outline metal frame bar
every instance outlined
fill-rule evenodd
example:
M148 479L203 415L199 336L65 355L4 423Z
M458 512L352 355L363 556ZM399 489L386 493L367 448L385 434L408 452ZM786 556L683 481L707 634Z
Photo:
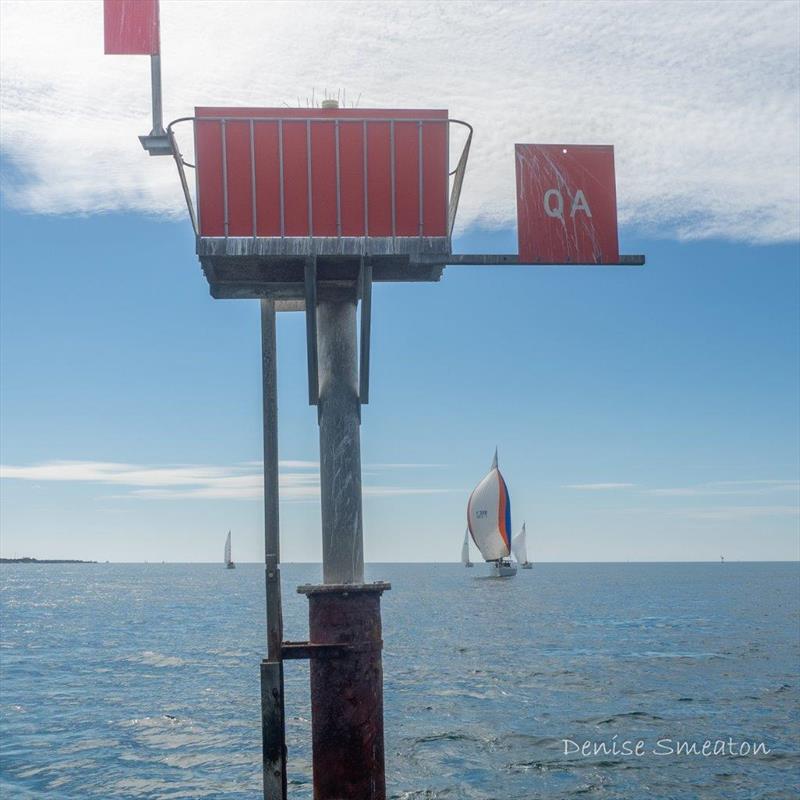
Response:
M199 170L195 166L194 171L195 195L198 227L199 229L199 216L201 212L201 207L202 199L200 192ZM197 143L197 133L198 125L192 124L193 146L195 163L196 165L198 152ZM173 141L177 149L177 140L170 124L167 130L173 137ZM191 208L190 215L191 217Z
M444 167L445 174L444 181L444 205L447 214L446 225L448 237L452 235L452 226L450 222L450 214L451 192L450 179L451 175L450 166L450 143L451 139L450 134L451 132L449 124L445 130L445 147L447 155Z
M186 163L183 159L176 142L174 134L171 130L166 134L169 139L173 157L176 165L182 189L187 206L194 233L198 235L198 226L194 207L191 201L191 197L187 179L184 167Z
M620 255L618 262L581 262L521 261L518 254L469 254L423 255L414 256L414 262L424 264L442 264L449 266L536 266L544 267L551 266L631 267L643 266L646 262L646 256L640 254Z
M283 659L283 627L280 576L279 492L276 314L274 300L263 298L260 302L261 322L264 490L264 533L267 651L267 658L261 664L262 760L264 800L286 800L287 788Z
M306 148L307 154L307 206L309 238L313 238L313 195L312 172L312 155L311 132L311 120L306 119L306 132L307 144Z
M222 168L223 176L223 195L224 225L224 233L226 239L229 234L229 218L228 195L227 164L227 147L226 120L222 119L221 128Z
M369 236L369 221L368 202L369 198L368 183L368 122L365 118L363 121L363 171L364 193L364 232L365 238Z
M396 239L396 160L395 131L394 120L390 120L390 169L391 191L392 238Z
M458 119L414 118L349 118L345 120L333 120L327 117L297 117L290 121L306 123L308 219L309 238L313 238L313 193L311 127L314 122L335 123L336 151L337 236L341 238L341 178L339 124L343 121L362 124L363 138L364 236L369 237L368 123L388 123L390 127L390 160L392 239L397 239L396 224L396 157L395 122L418 124L419 179L419 236L424 236L424 160L423 133L425 125L445 125L447 156L445 163L446 177L454 176L452 189L445 180L447 218L446 235L451 237L463 182L473 131L469 124ZM222 130L223 202L225 237L229 237L229 197L227 175L227 147L226 124L230 121L250 122L251 167L253 218L253 238L257 238L257 223L255 189L255 162L254 127L256 122L274 122L278 124L278 143L280 210L280 237L285 237L285 183L283 125L287 118L275 116L233 117L181 117L170 122L167 128L173 151L178 148L172 127L181 122L220 122ZM456 167L452 172L448 171L450 131L452 123L468 128L469 134ZM185 199L197 233L198 223L190 195L185 192ZM196 174L195 198L199 207L199 181ZM197 141L195 124L195 150Z
M309 405L318 405L319 399L319 382L317 340L317 321L316 310L317 306L316 261L315 257L305 259L304 272L304 281L306 313L307 359Z
M452 122L466 126L469 131L467 139L456 167L451 174L454 176L453 184L448 203L448 219L447 224L448 236L451 236L454 227L456 215L464 178L473 134L473 129L468 123L457 120L452 120ZM449 147L449 126L448 128L448 149Z
M423 163L424 159L423 148L423 127L421 121L418 121L418 186L419 208L419 237L423 238L424 222L424 170ZM447 180L445 184L447 187Z
M279 184L280 206L280 235L283 239L285 235L285 211L284 188L284 152L283 129L283 121L278 119L278 134L279 156Z
M255 150L254 143L254 120L249 120L250 149L251 175L251 193L252 215L252 220L253 238L257 238L257 207L256 184Z
M336 178L336 216L337 236L341 237L342 233L341 210L341 186L340 153L340 135L339 122L338 118L335 122L335 156Z

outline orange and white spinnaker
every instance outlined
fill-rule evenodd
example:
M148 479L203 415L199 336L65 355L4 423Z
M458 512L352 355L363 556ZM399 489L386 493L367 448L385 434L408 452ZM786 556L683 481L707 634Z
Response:
M468 526L472 539L486 561L494 561L509 556L511 539L511 513L510 498L506 484L499 470L496 451L491 469L470 495L468 503Z

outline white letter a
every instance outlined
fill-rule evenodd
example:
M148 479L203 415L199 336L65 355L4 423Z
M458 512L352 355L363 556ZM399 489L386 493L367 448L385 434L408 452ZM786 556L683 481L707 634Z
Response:
M585 212L589 218L593 217L588 203L582 190L578 189L576 193L573 202L570 214L571 218L575 216L576 212L580 210Z

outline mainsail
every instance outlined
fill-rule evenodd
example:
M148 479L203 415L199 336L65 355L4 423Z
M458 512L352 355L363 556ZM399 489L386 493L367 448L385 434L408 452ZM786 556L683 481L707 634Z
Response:
M470 566L471 564L469 557L469 531L468 528L465 532L465 535L462 547L461 556L461 561L464 566Z
M225 542L224 553L224 563L227 565L232 563L231 554L231 532L229 531Z
M512 539L511 546L512 552L517 562L521 564L528 564L526 540L526 527L524 522L521 529L522 530Z
M494 561L508 556L510 552L511 513L509 493L505 482L498 468L497 450L490 471L472 492L468 502L468 527L473 540L486 561Z

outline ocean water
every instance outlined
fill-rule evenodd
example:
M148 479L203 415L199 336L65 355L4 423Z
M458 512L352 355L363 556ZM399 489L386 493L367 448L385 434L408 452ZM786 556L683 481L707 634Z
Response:
M800 795L800 565L792 563L730 564L539 564L509 580L484 579L485 566L369 564L367 579L393 582L383 599L387 794L398 800L531 800L537 798L720 798L795 798ZM228 572L220 565L2 565L1 569L0 798L129 798L258 798L261 791L258 663L265 649L263 569L250 563ZM310 717L307 664L286 663L290 798L311 799ZM318 565L283 566L286 638L306 639L307 600L293 591L298 584L319 581ZM705 741L725 743L726 754L668 753L682 741L700 750ZM565 741L603 743L610 752L565 754ZM640 755L620 752L624 740L645 742ZM745 742L763 747L757 755L743 754Z

